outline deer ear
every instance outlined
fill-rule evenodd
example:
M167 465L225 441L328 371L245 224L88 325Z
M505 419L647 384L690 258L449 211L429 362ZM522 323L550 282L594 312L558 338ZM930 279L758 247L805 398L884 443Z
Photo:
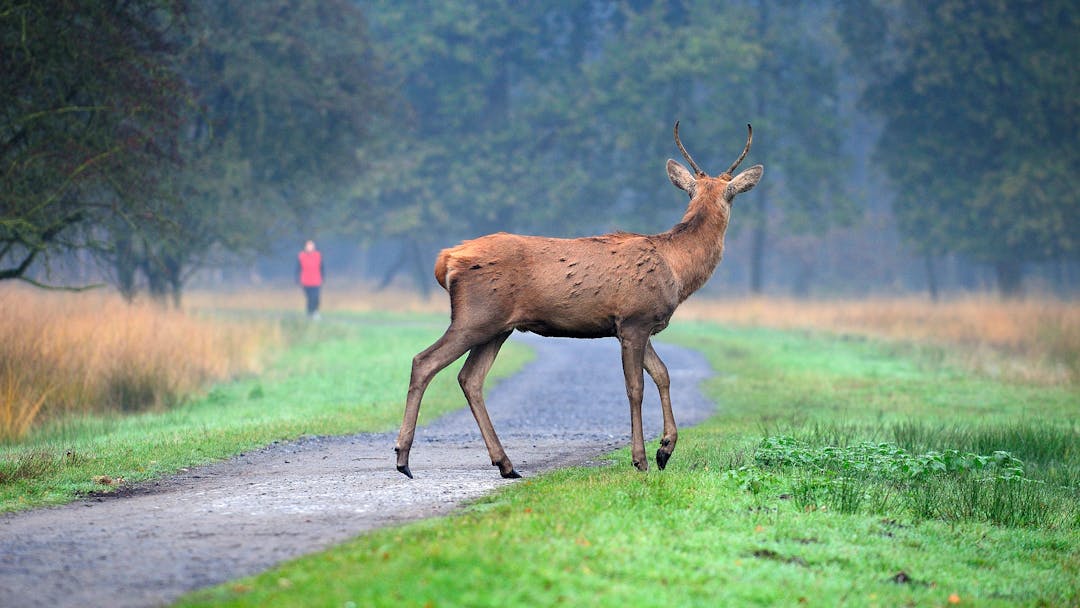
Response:
M762 165L756 165L749 168L735 176L727 186L724 195L725 199L729 200L733 199L736 195L748 191L757 185L763 174L764 169Z
M668 176L673 185L691 195L696 187L696 180L686 168L675 160L668 159L666 166Z

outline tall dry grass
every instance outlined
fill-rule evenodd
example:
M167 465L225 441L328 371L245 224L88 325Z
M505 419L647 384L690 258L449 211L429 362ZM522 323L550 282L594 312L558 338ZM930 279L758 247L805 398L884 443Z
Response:
M813 301L779 298L753 298L730 300L691 299L678 310L677 318L701 319L748 326L762 326L785 329L810 329L876 337L889 340L951 347L956 358L969 367L1017 380L1050 383L1080 382L1080 304L1051 298L1008 300L982 295L935 302L915 297L828 301Z
M413 291L394 288L379 290L370 285L355 283L346 285L332 285L322 289L320 309L324 312L383 312L387 311L423 314L448 314L450 309L448 295L436 285L427 298ZM190 307L203 310L234 310L238 311L291 312L301 313L305 306L304 294L299 287L274 286L270 285L236 291L195 291L188 294L185 300Z
M746 326L817 330L879 338L893 341L946 347L953 362L978 371L1015 380L1042 383L1080 383L1080 304L1046 297L1009 301L987 295L974 295L936 302L917 297L902 297L820 301L770 297L731 299L712 299L698 295L685 302L676 312L676 320L706 320ZM436 289L426 298L405 290L377 291L362 284L324 288L323 309L329 311L392 311L445 314L449 312L448 296L442 289ZM304 302L300 289L266 287L258 290L229 293L193 293L187 300L205 308L256 310L303 310Z
M0 288L0 440L15 439L25 434L36 422L64 415L112 411L137 411L171 404L217 380L258 371L263 354L282 341L278 325L212 321L147 303L128 304L116 295L105 293L56 293L5 285Z

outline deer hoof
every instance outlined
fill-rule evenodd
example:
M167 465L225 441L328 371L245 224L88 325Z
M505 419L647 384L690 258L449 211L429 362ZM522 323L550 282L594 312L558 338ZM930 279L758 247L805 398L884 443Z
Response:
M395 468L401 473L408 477L408 478L413 479L413 476L410 469L408 465L399 465Z
M666 452L662 449L658 449L656 453L656 461L657 465L660 470L664 470L668 461L670 458L671 454Z
M509 479L517 479L522 477L516 470L512 469L510 471L505 473L501 473L501 477Z

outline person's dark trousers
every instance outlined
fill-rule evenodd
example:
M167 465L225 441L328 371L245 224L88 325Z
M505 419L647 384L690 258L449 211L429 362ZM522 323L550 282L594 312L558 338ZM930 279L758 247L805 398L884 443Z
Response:
M305 286L304 289L307 300L307 315L313 315L318 311L320 300L320 287L317 286L313 287L309 287Z

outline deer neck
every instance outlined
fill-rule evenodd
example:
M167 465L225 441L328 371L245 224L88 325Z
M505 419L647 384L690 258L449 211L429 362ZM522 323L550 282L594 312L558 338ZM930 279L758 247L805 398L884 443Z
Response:
M679 303L683 301L700 288L711 276L722 258L725 234L728 224L729 207L714 187L707 187L692 199L681 222L664 234L662 239L664 255L673 273L679 282Z

